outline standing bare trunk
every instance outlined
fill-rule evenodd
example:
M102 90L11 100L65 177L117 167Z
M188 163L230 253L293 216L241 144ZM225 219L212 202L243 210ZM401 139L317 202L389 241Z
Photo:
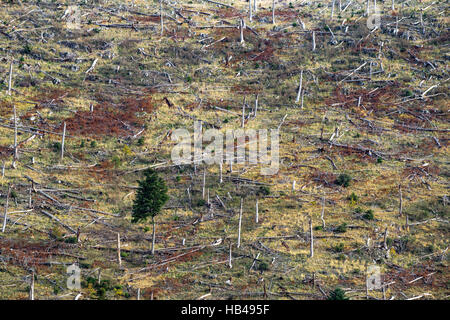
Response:
M35 280L34 282L35 275L33 270L31 277L30 284L29 298L30 300L34 300L34 288Z
M303 72L303 70L301 70L300 76L300 80L299 84L298 91L296 99L295 103L296 102L297 104L300 100L302 89Z
M29 189L29 198L28 205L31 210L33 206L32 205L32 197L33 185L31 185Z
M254 0L253 3L253 9L255 10L253 10L256 14L257 10L257 0Z
M333 19L334 15L335 0L332 1L331 15L331 19Z
M275 24L275 0L273 0L272 5L272 24Z
M400 184L399 187L399 216L402 216L403 210L403 206L402 189Z
M391 9L393 12L395 9L395 0L392 0Z
M206 176L206 168L204 168L203 177L202 193L202 198L204 201L205 197L205 192Z
M137 300L140 300L140 288L138 288L137 291Z
M152 233L152 241L151 254L154 255L155 249L155 242L156 232L155 228L156 228L155 224L154 217L152 217L153 232Z
M325 199L326 198L322 197L322 208L321 215L322 225L322 229L324 230L326 226L324 218L325 204Z
M14 117L14 149L13 162L12 167L15 168L16 168L16 162L18 158L18 152L17 133L18 133L17 126L17 119L16 108L14 105L13 109Z
M219 167L219 183L223 183L223 166L222 162L220 162Z
M314 52L316 49L316 42L315 35L315 31L313 31L312 34L312 51Z
M258 224L259 222L259 203L257 198L256 200L255 215L255 223Z
M119 266L123 265L122 264L121 257L121 248L120 237L120 233L117 233L117 253Z
M249 0L249 21L252 21L252 2L253 1Z
M164 27L163 16L162 4L162 0L160 0L160 21L161 25L160 36L163 36Z
M366 299L369 299L369 288L368 284L369 280L368 271L368 267L366 263L366 279L365 283L366 295Z
M229 248L229 259L228 263L230 270L232 267L232 244L230 241Z
M310 239L310 257L313 257L314 255L314 238L313 233L312 218L309 219Z
M3 161L2 164L2 178L6 177L5 176L5 161Z
M244 21L242 18L240 21L240 43L243 44L244 44L245 40L244 42Z
M61 160L63 160L64 156L65 141L66 129L66 122L64 122L63 126L63 130L61 146Z
M254 116L256 119L258 108L258 95L257 93L255 100L255 105Z
M241 236L241 228L242 222L243 204L243 198L241 198L240 203L239 221L238 228L238 233L237 248L240 248Z
M366 16L369 17L370 11L370 0L367 0L366 7Z
M11 93L12 89L12 83L13 67L13 61L11 61L10 65L9 74L8 91L8 95L9 95L13 94Z
M386 227L385 229L383 242L384 246L384 250L385 249L389 248L387 246L387 242L388 228Z
M5 232L7 220L8 210L9 201L10 193L10 185L8 185L8 188L6 201L5 205L3 221L2 232L3 233Z
M242 116L241 123L241 127L244 128L245 124L245 97L244 100L242 108Z

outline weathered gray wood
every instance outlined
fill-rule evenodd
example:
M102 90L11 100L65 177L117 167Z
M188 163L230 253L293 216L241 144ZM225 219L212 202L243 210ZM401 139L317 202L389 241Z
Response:
M259 222L259 202L257 197L256 201L255 210L255 223L258 224Z
M34 294L35 274L33 270L30 281L29 299L30 300L34 300Z
M62 161L64 157L65 140L66 130L66 122L64 122L63 127L63 131L61 145L61 153L60 157Z
M6 201L4 211L3 224L2 229L2 233L4 233L5 232L7 220L8 210L9 201L10 193L11 186L9 185L8 184L8 188Z
M121 246L120 237L120 233L117 233L117 255L119 266L123 265L122 264L121 255Z
M153 227L152 236L152 243L151 254L154 255L155 250L156 234L156 226L153 216L152 219L152 223Z
M312 34L312 51L314 52L316 49L316 44L315 31L313 31Z
M13 162L12 166L15 170L16 166L16 162L18 159L18 150L17 133L18 133L17 126L17 117L16 108L14 105L13 109L14 119L14 149Z
M245 43L244 36L244 21L242 18L240 21L240 43L243 44Z
M230 270L232 267L232 244L230 241L229 248L229 259L228 263Z
M302 87L303 75L303 70L301 70L299 84L297 96L295 101L297 104L300 100L301 95L302 91Z
M273 0L272 3L272 24L275 24L275 0Z
M13 59L10 64L9 73L8 90L8 95L10 95L11 97L12 92L11 94L12 88L12 84L13 68Z
M241 238L241 228L242 222L243 204L243 199L241 196L240 205L239 220L238 229L238 233L237 248L240 248Z
M324 216L325 206L325 199L326 198L322 197L322 208L321 215L322 225L322 229L324 230L326 225L325 224Z
M164 28L163 13L162 4L162 0L160 0L160 28L161 28L160 32L160 36L163 36Z
M56 217L53 215L43 210L41 210L42 213L47 216L56 221L60 224L65 228L69 230L70 231L75 234L77 233L76 230L75 230L69 226L65 224Z
M310 218L309 221L310 237L310 257L313 257L314 255L314 240L313 229L312 218Z
M206 177L206 168L205 166L203 173L203 178L202 193L202 199L205 199L205 193Z

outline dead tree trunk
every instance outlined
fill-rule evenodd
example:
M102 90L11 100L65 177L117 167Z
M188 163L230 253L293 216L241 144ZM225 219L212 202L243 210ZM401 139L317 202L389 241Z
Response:
M12 92L11 94L12 88L12 83L13 67L13 61L11 61L10 66L9 73L8 90L8 95L10 95L11 97Z
M18 151L17 134L18 130L17 129L17 117L16 108L14 105L13 109L14 117L14 149L13 162L12 166L15 170L16 166L16 162L18 158Z
M163 18L162 0L160 0L160 23L161 25L160 36L163 36L164 25Z
M79 226L77 229L77 233L76 237L77 239L77 243L81 242L80 241L81 229Z
M2 164L2 178L6 177L5 176L5 161L3 161Z
M123 265L122 264L121 257L121 248L120 237L120 233L117 233L117 254L119 266Z
M402 216L403 210L403 206L402 191L401 185L399 185L399 216Z
M369 298L369 288L368 281L369 283L368 267L366 263L366 278L365 276L366 280L365 282L366 296L367 301Z
M335 0L332 1L331 15L331 19L333 19L334 15Z
M230 270L232 267L232 244L230 241L229 248L229 259L228 263Z
M35 279L34 281L35 275L33 270L31 277L30 284L29 296L29 300L34 300L34 287Z
M321 215L322 225L322 229L324 230L326 225L325 222L324 218L325 204L325 199L326 198L322 197L322 208Z
M156 232L155 228L156 228L155 224L154 217L152 217L152 223L153 227L152 236L152 241L151 254L154 255L155 249L155 242Z
M240 21L240 43L243 44L244 44L245 40L244 42L244 21L242 18Z
M273 0L272 5L272 24L275 24L275 0Z
M387 242L388 228L386 227L385 229L383 242L384 248L385 249L389 248L387 246Z
M241 198L240 203L239 221L238 228L238 233L237 248L240 248L241 236L241 228L242 222L243 204L243 198Z
M10 194L10 190L11 188L9 184L8 187L6 202L5 205L3 221L2 232L3 233L5 232L7 220L8 210L9 200Z
M255 214L255 223L258 224L259 222L259 204L258 199L256 199Z
M204 201L205 197L205 192L206 176L206 168L204 168L203 177L202 192L202 198Z
M309 221L310 237L310 257L312 258L314 255L314 240L313 231L312 218L310 218Z
M255 107L254 116L256 119L258 108L258 95L257 93L255 100Z
M253 1L249 0L249 21L252 21L252 2Z
M253 6L253 9L255 10L253 10L256 14L257 10L257 0L254 0L253 3L254 8Z
M299 84L298 91L296 99L295 103L296 102L297 104L300 100L302 89L303 72L303 70L301 70L300 76L300 80Z
M28 205L31 210L33 206L32 205L32 196L33 186L31 185L29 190L29 194Z
M63 126L63 130L61 146L61 160L63 160L64 156L65 141L66 129L66 122L64 122Z
M312 51L314 52L316 49L316 42L315 35L315 31L313 31L312 34Z
M223 183L223 166L222 162L220 162L219 167L219 183Z
M245 97L244 100L242 108L242 112L241 127L244 128L245 126Z

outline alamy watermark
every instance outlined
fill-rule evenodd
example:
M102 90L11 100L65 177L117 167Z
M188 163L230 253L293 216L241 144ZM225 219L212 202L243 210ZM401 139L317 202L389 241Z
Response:
M66 272L69 276L67 280L67 288L71 290L80 290L81 286L80 277L81 279L81 272L80 268L75 264L73 264L68 267L67 268Z
M369 265L367 268L366 281L366 285L368 290L378 290L382 288L380 267L376 265Z
M373 11L370 15L370 10L371 4L370 6L370 1L367 2L367 14L368 12L367 24L366 24L368 29L373 30L376 28L380 28L381 24L381 17L380 10L377 5L375 0L374 0L373 7L372 5Z
M66 21L66 27L69 29L80 29L81 27L81 13L80 8L76 5L69 5L65 11L63 17L62 15L61 19Z
M174 130L171 137L172 141L178 142L173 148L171 154L171 159L173 163L177 165L190 164L199 164L204 163L209 165L216 164L231 164L252 165L263 164L260 171L262 175L273 175L277 173L279 168L279 129L274 129L270 130L270 147L268 142L269 138L269 130L265 129L233 129L226 130L225 134L217 129L212 128L202 131L202 121L195 121L193 136L189 130L182 128ZM203 142L209 142L204 149Z

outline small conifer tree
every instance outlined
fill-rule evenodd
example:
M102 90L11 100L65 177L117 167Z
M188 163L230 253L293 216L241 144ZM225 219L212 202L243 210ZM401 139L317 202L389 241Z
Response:
M168 190L163 179L152 169L149 169L144 172L144 179L138 182L139 185L136 197L134 201L132 215L132 222L136 223L147 220L150 216L153 227L152 244L151 253L154 254L155 242L155 217L160 213L162 208L168 199L167 190Z

